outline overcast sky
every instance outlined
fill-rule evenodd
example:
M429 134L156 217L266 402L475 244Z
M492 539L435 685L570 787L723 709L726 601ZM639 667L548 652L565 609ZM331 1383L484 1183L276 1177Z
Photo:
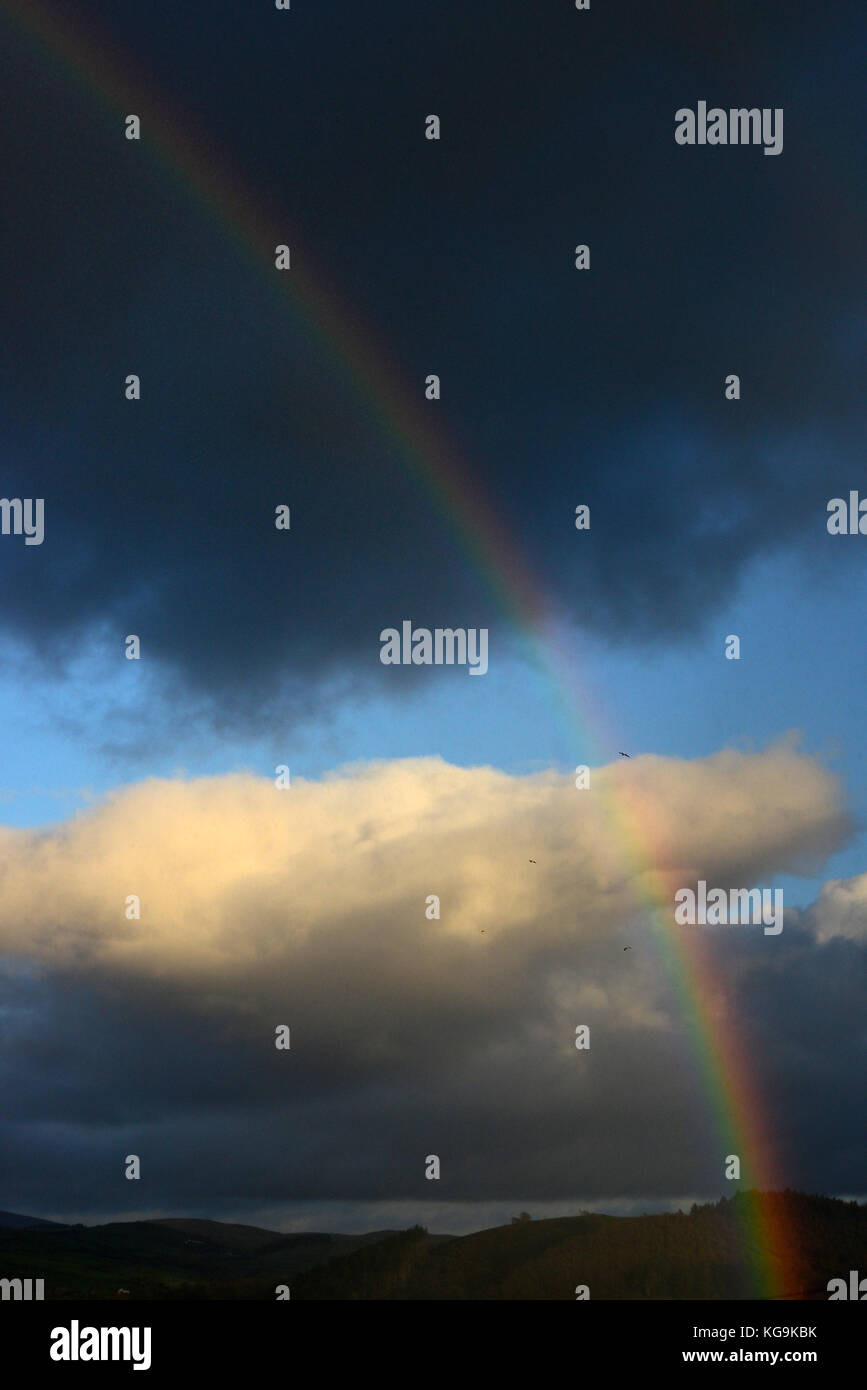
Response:
M44 543L0 535L0 952L0 1056L8 1122L0 1139L0 1207L83 1221L136 1213L232 1216L292 1228L365 1229L422 1220L436 1229L466 1229L528 1210L637 1210L722 1195L720 1147L674 979L645 914L642 863L605 807L631 807L660 883L784 888L784 932L719 927L708 944L715 995L737 1028L790 1186L864 1195L863 1070L867 888L864 611L867 537L828 535L827 501L867 487L864 465L864 10L844 0L822 13L792 3L522 3L265 3L44 3L20 24L13 4L0 15L0 133L6 168L0 222L2 496L45 499ZM783 109L784 149L676 145L674 112L698 105ZM402 624L489 630L488 668L382 665L379 632ZM513 621L527 574L555 624L565 678L558 689ZM430 479L443 463L460 479L465 511ZM125 1154L142 1156L141 1182L123 1178ZM274 268L275 242L291 245L292 270ZM440 1184L423 1178L428 1153L442 1156ZM592 790L575 789L574 768L592 764ZM124 138L126 114L141 116L142 140ZM124 399L127 374L141 376L141 400ZM590 1052L573 1047L579 1023L591 1025ZM273 1047L279 1023L291 1025L291 1050ZM126 635L140 636L141 660L124 659ZM124 917L126 895L141 896L141 920ZM575 269L575 245L590 245L590 270ZM274 528L277 505L291 506L291 530ZM441 400L424 399L428 374L440 376ZM387 394L364 386L371 362Z

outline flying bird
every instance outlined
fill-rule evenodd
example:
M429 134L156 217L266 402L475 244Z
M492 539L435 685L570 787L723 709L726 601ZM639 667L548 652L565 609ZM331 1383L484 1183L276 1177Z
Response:
M529 862L533 864L536 864L536 862L534 859L530 859Z
M628 758L632 756L627 753L623 752L619 752L619 756L623 757Z
M627 946L622 949L625 951L627 951L632 949L631 946Z

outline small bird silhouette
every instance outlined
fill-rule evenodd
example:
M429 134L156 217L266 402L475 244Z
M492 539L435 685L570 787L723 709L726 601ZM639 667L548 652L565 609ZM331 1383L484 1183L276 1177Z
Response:
M619 752L619 756L623 757L628 758L632 756L627 753L623 752Z
M625 951L627 951L632 949L631 946L627 946L622 949Z
M533 864L536 864L536 862L534 859L530 859L529 862Z

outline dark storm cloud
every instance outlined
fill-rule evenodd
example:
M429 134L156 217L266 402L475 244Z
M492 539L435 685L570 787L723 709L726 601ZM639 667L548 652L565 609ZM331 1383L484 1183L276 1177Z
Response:
M130 631L166 666L165 699L216 702L250 716L282 692L297 709L331 676L378 679L378 631L407 617L422 625L498 626L497 608L382 420L360 401L302 316L288 309L264 245L260 270L148 149L148 100L202 131L292 243L296 267L313 254L348 309L372 324L406 390L444 426L557 602L576 620L626 642L695 631L756 555L797 543L817 573L827 568L826 501L854 485L863 412L859 364L864 111L858 45L864 15L846 3L810 25L789 5L629 5L591 11L484 2L472 6L326 5L284 16L227 4L103 8L103 20L144 88L144 144L124 141L121 119L18 38L3 45L0 132L8 166L1 227L3 494L46 497L46 543L31 548L3 539L4 625L45 652L68 653L89 637L113 651ZM674 110L699 101L784 108L785 151L774 159L753 148L687 149L674 145ZM421 384L429 371L442 375L444 400L425 406ZM122 400L126 373L142 375L142 401ZM592 505L591 533L574 532L576 503ZM833 575L861 560L845 543L833 556ZM444 121L439 145L422 139L427 112ZM292 506L292 533L273 530L274 507ZM589 243L593 269L573 270L572 247ZM727 373L741 375L743 400L723 400Z

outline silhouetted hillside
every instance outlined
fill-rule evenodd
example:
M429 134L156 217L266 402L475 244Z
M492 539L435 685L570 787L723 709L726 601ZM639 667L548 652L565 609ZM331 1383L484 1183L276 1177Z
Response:
M368 1250L360 1250L301 1275L291 1287L294 1299L528 1300L575 1299L577 1285L588 1285L591 1299L737 1299L757 1297L753 1272L743 1253L750 1247L752 1197L745 1195L683 1213L625 1218L595 1215L539 1221L524 1221L432 1245L418 1226ZM796 1266L784 1252L776 1251L787 1297L827 1299L827 1281L863 1264L867 1239L867 1206L786 1192L770 1198L780 1213L784 1207L800 1253Z
M590 1214L541 1222L529 1219L462 1237L430 1236L423 1228L352 1236L312 1233L287 1235L242 1225L180 1218L102 1225L0 1230L0 1277L45 1279L45 1299L275 1299L277 1285L289 1285L292 1300L574 1300L576 1285L588 1285L591 1299L735 1299L756 1297L753 1194L741 1194L685 1213L627 1218ZM865 1265L867 1206L789 1192L762 1198L774 1231L784 1213L797 1255L782 1249L773 1252L787 1297L827 1299L827 1282Z
M271 1248L290 1239L297 1239L268 1229L204 1219L186 1218L160 1218L147 1223L169 1230L184 1237L185 1244L198 1245L232 1255L256 1253ZM311 1235L304 1238L315 1243L322 1240L323 1236Z
M205 1299L238 1298L274 1300L276 1285L288 1283L302 1270L391 1236L390 1232L349 1235L306 1233L292 1235L225 1223L180 1218L126 1223L112 1223L101 1226L0 1230L0 1277L44 1278L46 1299L101 1299L117 1297L119 1288L127 1289L131 1298L158 1299Z
M45 1229L66 1229L65 1223L59 1223L25 1215L0 1210L0 1230L34 1229L38 1228Z

